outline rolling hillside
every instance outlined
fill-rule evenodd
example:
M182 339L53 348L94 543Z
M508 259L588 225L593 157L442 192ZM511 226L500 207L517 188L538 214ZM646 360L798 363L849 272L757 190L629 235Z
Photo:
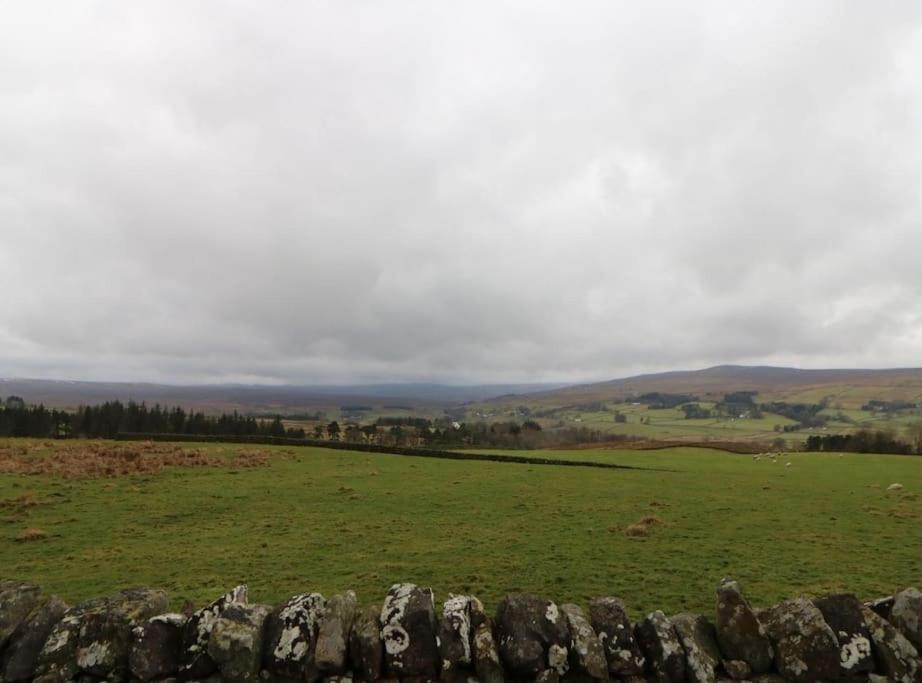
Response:
M531 394L527 398L540 406L573 405L594 401L620 402L645 393L653 392L694 394L704 400L716 400L731 391L757 391L760 401L783 401L813 403L828 397L831 404L839 404L846 409L855 409L872 399L922 402L922 368L906 369L828 369L820 370L757 366L742 366L724 365L701 370L669 372L636 376L597 383L574 386ZM496 402L516 400L503 398Z

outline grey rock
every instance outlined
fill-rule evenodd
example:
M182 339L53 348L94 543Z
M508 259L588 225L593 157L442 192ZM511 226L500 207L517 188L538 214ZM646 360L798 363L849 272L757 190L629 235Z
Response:
M835 634L823 618L822 613L810 601L803 598L788 600L762 612L760 616L775 649L775 663L778 673L795 683L806 683L814 681L835 680L839 674L839 644Z
M470 612L471 600L468 596L460 595L450 595L448 600L443 603L443 614L438 626L437 641L443 680L448 677L464 679L468 676L472 665L472 633Z
M355 616L357 599L354 591L348 591L341 595L334 595L327 601L322 620L319 626L315 651L315 663L318 670L330 675L345 673L347 668L347 657L349 638Z
M472 657L477 679L482 683L503 683L505 677L496 642L492 620L487 618L480 622L474 631L472 645Z
M153 617L138 624L132 630L132 636L129 654L129 668L132 675L143 682L174 676L178 673L183 630L186 619L182 614L167 613Z
M55 625L59 622L67 610L67 605L54 595L39 602L7 639L7 646L0 661L0 679L9 683L15 683L31 679L35 670L40 652Z
M109 598L99 608L85 611L81 618L76 654L77 665L82 672L101 678L120 680L128 676L129 668L129 655L132 629L138 623L164 611L168 603L166 592L140 588L124 590Z
M355 679L368 682L377 681L382 678L383 664L383 645L380 634L379 617L380 611L372 606L358 611L355 617L350 635L349 655L353 673Z
M52 629L39 655L34 678L41 683L63 682L76 678L80 672L99 678L119 679L128 675L128 659L132 629L138 622L163 611L168 601L165 593L142 588L125 590L115 594L86 601L68 610Z
M609 679L607 659L601 641L580 607L574 604L562 604L559 609L566 617L570 634L569 654L570 658L570 671L575 674L583 674L587 677L594 680L605 680Z
M218 673L217 665L208 653L208 644L215 624L223 612L231 605L247 605L247 586L239 585L207 606L193 613L183 627L183 641L180 656L179 679L183 681L195 681Z
M880 616L886 620L890 620L890 613L895 600L894 596L884 596L868 602L864 603L864 606L869 608Z
M607 659L610 674L621 677L641 675L644 671L645 659L634 637L632 625L626 613L623 601L615 597L604 597L592 600L590 604L590 622L598 635Z
M910 641L904 636L889 622L867 607L863 607L863 615L871 637L872 647L878 667L879 672L883 673L892 681L899 683L922 683L922 661L920 661L919 653Z
M7 580L2 580L0 584L0 652L5 647L11 635L30 614L39 603L41 595L41 590L39 586L32 583Z
M738 584L730 579L723 579L717 591L716 631L718 644L722 653L727 660L741 660L747 662L755 674L768 672L772 666L774 651L765 629L741 592Z
M554 669L545 669L538 674L535 678L535 683L558 683L560 679L559 673Z
M897 593L894 598L889 620L915 647L918 651L922 652L922 592L913 587Z
M835 634L839 643L839 656L840 678L844 679L869 673L874 671L875 665L871 646L870 635L863 616L861 603L855 596L848 594L838 594L821 598L814 601L815 606L820 610L824 619Z
M723 668L731 680L749 680L752 676L752 671L751 667L747 662L740 660L723 660L722 665Z
M716 641L716 632L713 626L701 615L682 613L671 618L672 625L686 655L686 677L692 683L714 683L716 679L716 672L720 662L720 654Z
M275 681L300 681L315 670L314 659L316 640L326 601L320 593L309 593L295 596L273 610L266 620L263 665Z
M558 674L566 673L568 667L570 635L567 620L555 603L535 596L523 594L506 595L497 608L496 625L500 656L511 677L533 677L550 667Z
M410 583L393 584L388 592L381 611L381 635L384 646L385 668L391 674L402 678L421 676L435 679L438 672L438 653L436 641L436 622L432 590L424 589Z
M685 653L671 622L662 611L654 611L636 625L635 630L635 637L656 678L659 683L680 683L686 680L686 672Z
M264 623L272 607L265 605L241 604L231 603L224 608L214 623L207 644L208 654L219 670L222 681L226 683L250 683L259 679L264 632Z

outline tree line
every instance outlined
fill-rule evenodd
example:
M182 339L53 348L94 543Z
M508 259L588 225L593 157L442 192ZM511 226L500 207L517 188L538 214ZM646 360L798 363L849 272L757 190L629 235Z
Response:
M12 406L5 402L0 410L0 436L51 438L83 437L88 438L112 438L120 432L171 434L269 436L305 438L304 429L286 428L278 415L271 419L261 419L236 412L215 417L177 407L148 406L144 403L110 401L94 406L82 406L73 412L46 408L42 405L27 405L23 402Z
M805 442L805 450L810 451L826 451L862 453L905 454L917 454L922 455L922 426L913 425L909 431L908 440L902 440L892 433L881 430L862 429L850 434L810 435Z

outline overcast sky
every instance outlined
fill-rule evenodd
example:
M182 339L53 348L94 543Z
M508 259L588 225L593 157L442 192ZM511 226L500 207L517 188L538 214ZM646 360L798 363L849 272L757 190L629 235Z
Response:
M459 383L604 379L644 371L736 363L853 367L922 366L922 3L916 2L457 2L21 2L0 4L0 376L171 381L345 382L434 380Z

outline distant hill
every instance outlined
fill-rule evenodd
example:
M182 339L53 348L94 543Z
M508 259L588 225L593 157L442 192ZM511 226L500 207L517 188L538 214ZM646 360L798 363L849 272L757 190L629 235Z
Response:
M572 386L531 394L527 399L543 405L571 405L594 401L617 401L652 392L693 394L703 399L716 399L731 391L757 391L761 401L780 400L813 403L828 397L832 403L855 409L871 399L922 401L922 368L904 369L803 369L779 367L722 365L701 370L677 371L642 375L596 383Z
M266 413L326 410L348 404L372 404L385 409L389 406L403 406L421 410L482 400L503 395L531 393L560 387L562 384L506 384L461 386L433 384L414 384L324 385L308 386L286 385L281 386L216 384L212 385L173 385L145 383L72 381L32 379L0 378L0 398L17 394L30 403L42 403L49 407L74 408L82 404L95 404L110 400L130 401L177 405L213 413L235 410L242 412Z

